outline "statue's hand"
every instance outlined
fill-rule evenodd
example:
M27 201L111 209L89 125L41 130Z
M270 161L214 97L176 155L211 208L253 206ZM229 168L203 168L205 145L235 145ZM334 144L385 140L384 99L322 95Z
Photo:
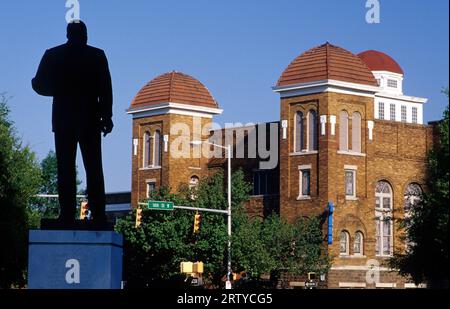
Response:
M104 134L103 135L104 137L110 133L112 132L114 126L113 122L111 118L106 118L108 119L102 119L101 124L101 129Z

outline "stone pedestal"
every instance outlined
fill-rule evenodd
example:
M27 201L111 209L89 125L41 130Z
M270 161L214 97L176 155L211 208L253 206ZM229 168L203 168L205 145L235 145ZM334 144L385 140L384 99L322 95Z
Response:
M33 289L120 289L122 277L122 262L123 240L122 235L111 231L52 230L30 230L29 236L28 288Z

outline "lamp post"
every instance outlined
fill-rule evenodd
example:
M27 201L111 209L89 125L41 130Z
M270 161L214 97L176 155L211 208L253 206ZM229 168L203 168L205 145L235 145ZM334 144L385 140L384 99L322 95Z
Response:
M196 140L198 141L192 141L191 144L194 145L208 144L217 147L227 150L228 164L228 191L227 196L228 200L227 219L228 241L228 253L227 270L227 274L226 289L231 289L231 279L232 275L231 260L231 238L232 234L231 221L232 223L231 216L232 216L231 211L231 145L224 146L213 143L206 141Z

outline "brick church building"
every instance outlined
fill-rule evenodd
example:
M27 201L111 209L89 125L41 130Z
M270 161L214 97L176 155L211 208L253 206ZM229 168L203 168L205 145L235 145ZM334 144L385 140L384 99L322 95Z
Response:
M280 97L280 119L270 124L277 127L277 165L270 169L260 169L260 153L255 157L232 158L232 169L242 167L253 186L252 196L246 207L251 214L263 217L273 210L291 221L304 216L326 216L332 223L327 244L329 252L334 258L331 271L322 278L329 288L403 288L414 287L386 266L386 261L396 250L405 250L407 246L403 233L398 229L396 219L405 215L405 205L416 202L423 188L427 153L432 146L433 128L423 123L423 106L428 99L402 94L404 71L395 60L382 52L370 50L356 55L342 48L326 43L301 54L287 66L273 89ZM182 185L196 186L201 179L226 166L226 158L200 156L201 147L189 144L194 140L208 141L214 133L231 133L233 145L248 144L249 136L260 127L246 127L227 129L217 129L212 124L213 116L222 112L217 102L205 86L191 76L175 71L156 77L141 89L132 102L128 112L133 117L132 150L132 206L136 207L139 201L147 198L150 191L164 185L175 191ZM181 154L177 145L188 145L188 150ZM329 203L334 204L334 211L329 213ZM375 273L372 279L366 277ZM207 128L199 131L196 127ZM238 157L237 150L232 155Z

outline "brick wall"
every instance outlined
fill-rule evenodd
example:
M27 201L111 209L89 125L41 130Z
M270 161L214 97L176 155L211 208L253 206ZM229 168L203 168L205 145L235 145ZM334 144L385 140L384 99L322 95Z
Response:
M262 218L273 211L292 222L299 217L326 216L328 200L335 204L333 231L333 244L328 246L329 254L334 257L333 265L334 269L330 271L327 283L329 287L339 287L339 282L365 282L365 271L360 270L365 267L369 259L377 259L385 268L387 259L375 256L375 188L378 181L383 180L389 182L393 191L393 220L403 216L404 193L407 185L413 182L424 184L426 156L433 144L433 130L430 126L378 120L374 120L374 97L326 92L281 99L280 120L288 120L287 138L279 141L279 164L275 171L279 176L279 195L267 196L254 196L244 205L251 216ZM210 135L191 131L180 135L181 132L170 132L171 124L182 123L192 130L195 120L203 125L212 121L208 118L194 119L190 116L167 114L133 120L133 138L139 139L138 154L132 156L132 203L134 207L139 199L146 198L146 179L156 179L158 186L169 186L174 193L183 185L187 185L191 176L195 175L201 178L221 170L226 171L226 160L210 160L202 156L198 158L175 158L170 155L171 149L162 153L162 169L142 169L142 137L146 129L160 128L163 135L169 135L169 145L180 139L188 143L192 140L205 140ZM311 109L316 111L318 118L326 114L327 120L325 134L321 135L320 122L317 121L318 144L317 151L304 154L294 153L294 119L296 112L301 111L305 117ZM339 145L340 124L339 113L344 110L349 114L349 148L352 149L352 117L357 111L361 116L361 154L341 153ZM311 165L310 199L299 199L299 169L301 165ZM345 166L356 167L356 199L350 199L345 196ZM258 159L235 159L231 160L233 170L240 168L244 170L247 180L252 181L252 171L258 168ZM344 230L350 234L350 256L340 256L340 244L339 233ZM352 247L356 230L364 234L363 252L362 256L354 256ZM396 287L403 287L404 280L394 272L383 271L381 283L396 283ZM395 226L393 244L395 250L403 250L405 245L401 232ZM330 116L336 116L335 135L331 134ZM373 140L369 139L368 121L374 121ZM304 140L307 141L306 119L304 120ZM325 234L327 224L323 225ZM280 138L282 133L280 126Z
M191 177L194 176L201 178L208 174L207 164L208 158L192 158L193 154L193 148L190 144L190 141L199 139L205 140L208 135L202 135L200 131L193 130L194 121L202 128L206 124L211 122L211 118L204 118L181 115L173 114L166 114L133 119L133 139L138 139L138 148L137 155L134 155L132 149L132 207L136 207L139 200L146 198L148 180L155 180L157 189L162 186L170 187L172 192L176 192L182 185L187 185ZM157 128L160 129L163 135L169 135L168 150L164 151L164 143L161 144L161 168L143 168L143 136L147 129L151 131ZM171 147L175 147L177 143L173 143L177 138L180 143L179 150L186 150L186 155L191 156L187 158L174 158L171 152L175 152ZM176 132L170 132L171 126L177 124L185 124L185 131L181 125L181 130ZM201 151L201 146L197 146Z
M288 137L280 142L280 214L292 221L301 216L323 215L328 201L333 201L335 208L333 216L333 244L329 246L329 252L334 258L334 266L350 267L363 267L369 259L377 259L384 265L386 260L375 256L375 189L377 181L386 180L391 184L393 191L394 219L403 216L404 194L407 185L412 182L424 184L426 154L432 145L432 130L430 126L376 120L372 140L369 140L367 121L374 121L373 101L371 97L326 92L317 94L285 98L281 98L281 120L288 119ZM319 133L318 154L294 155L294 116L297 111L302 111L304 115L311 109L318 110L318 116L327 115L326 135L320 135L320 123L318 129ZM339 151L339 131L340 127L339 114L343 109L349 114L349 148L352 149L352 115L357 111L361 116L361 154L357 155L344 154ZM352 246L356 230L364 234L363 256L339 257L339 236L342 229L350 233L350 254L352 254ZM298 200L299 188L299 178L298 165L311 164L311 200ZM352 200L345 197L345 165L356 167L356 199ZM346 270L335 270L330 280L353 280L364 282L360 273ZM394 250L403 250L405 245L404 240L399 239L402 234L394 225L394 237L393 242ZM330 115L336 116L335 135L331 135ZM390 273L393 278L389 279L401 286L402 278ZM330 281L330 286L338 286L337 282Z

